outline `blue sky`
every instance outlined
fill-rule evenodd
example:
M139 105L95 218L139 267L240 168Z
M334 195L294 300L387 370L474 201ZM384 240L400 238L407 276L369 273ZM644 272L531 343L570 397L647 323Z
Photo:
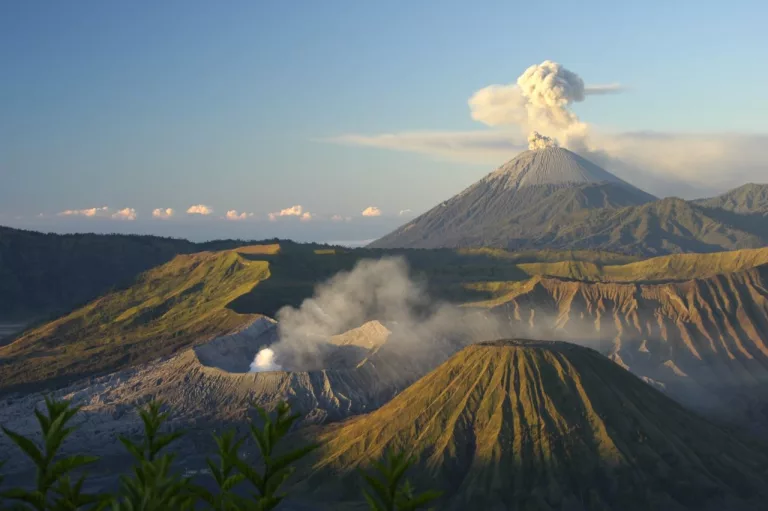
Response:
M597 97L573 107L583 120L614 133L656 131L675 141L688 136L748 136L748 158L728 153L704 172L689 162L675 179L715 191L733 183L719 175L724 169L741 164L744 178L764 179L760 139L768 130L768 66L764 66L768 37L763 26L768 7L756 2L566 2L487 2L234 1L223 3L198 1L64 2L30 0L0 2L0 223L54 230L115 230L174 233L204 238L235 232L250 235L289 235L300 238L374 237L401 223L400 210L422 211L453 195L516 153L510 147L482 158L440 155L414 148L412 138L395 147L330 143L327 139L352 134L371 136L382 134L489 131L471 118L467 102L472 93L492 83L511 83L529 66L550 58L576 72L588 83L621 83L629 88L624 94ZM217 218L232 209L255 214L235 229L224 221L199 223L192 217L163 222L150 218L153 208L173 208L179 217L192 204L209 204ZM116 227L113 219L56 217L56 212L104 206L136 209L137 219ZM311 222L288 218L269 223L266 214L299 204L313 215ZM361 217L362 209L377 206L382 217ZM353 218L332 225L331 215Z

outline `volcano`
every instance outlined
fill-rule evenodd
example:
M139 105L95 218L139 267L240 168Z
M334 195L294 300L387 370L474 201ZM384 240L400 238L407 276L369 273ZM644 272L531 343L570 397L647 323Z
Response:
M554 224L564 223L582 211L598 208L618 208L638 205L653 201L655 197L629 184L592 162L564 148L558 147L548 147L523 152L462 192L373 243L371 248L432 248L476 246L499 246L514 248L537 234L543 234Z
M417 488L434 488L445 492L438 509L637 510L659 509L670 510L760 509L768 493L768 454L763 446L750 444L685 409L673 400L593 350L563 342L507 340L476 344L465 348L375 412L335 425L325 426L315 436L322 445L310 476L302 482L316 495L313 501L352 502L359 498L355 469L367 469L389 449L406 450L417 462L408 475Z

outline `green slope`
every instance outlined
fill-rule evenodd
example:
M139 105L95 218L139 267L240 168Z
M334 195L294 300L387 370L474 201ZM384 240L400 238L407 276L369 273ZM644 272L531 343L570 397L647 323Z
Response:
M545 510L568 509L677 510L756 509L768 495L768 455L763 447L750 446L695 415L596 352L570 344L523 341L501 341L467 347L377 411L314 433L323 446L302 489L314 492L313 501L333 502L327 509L340 509L338 502L358 500L356 468L367 468L389 448L404 449L419 460L411 476L418 487L438 488L446 492L440 510L491 509Z
M142 274L134 285L125 290L110 293L65 316L26 333L9 345L0 348L0 388L7 390L35 388L69 382L77 378L120 368L169 354L178 349L241 327L253 319L253 315L236 313L227 306L234 300L252 289L256 285L270 276L267 261L250 261L234 251L223 251L178 256L170 262Z
M519 268L529 275L552 276L580 280L614 282L638 282L673 280L684 280L740 271L768 263L768 248L760 248L723 252L699 254L676 254L651 258L626 264L612 265L602 265L586 261L567 261L518 264Z
M241 241L225 240L206 243L193 243L186 240L143 235L55 234L14 229L0 226L0 320L7 319L41 317L67 312L109 291L127 286L142 272L169 261L178 254L230 248L245 244Z

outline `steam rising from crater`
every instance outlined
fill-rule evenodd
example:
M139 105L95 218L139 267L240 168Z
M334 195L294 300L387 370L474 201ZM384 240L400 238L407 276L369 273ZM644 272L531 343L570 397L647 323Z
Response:
M322 369L331 337L360 326L368 321L379 320L392 332L386 346L394 346L399 356L410 357L429 356L434 347L446 343L465 344L472 341L501 337L500 323L483 314L432 300L428 295L425 282L411 277L406 261L400 257L387 257L379 260L362 260L350 271L343 271L318 286L313 297L307 299L297 308L285 307L277 313L279 341L258 353L251 367L251 371L275 370L281 366L287 370Z
M274 361L274 351L269 348L264 348L258 352L250 366L250 372L255 372L278 371L282 370L281 366L277 365Z

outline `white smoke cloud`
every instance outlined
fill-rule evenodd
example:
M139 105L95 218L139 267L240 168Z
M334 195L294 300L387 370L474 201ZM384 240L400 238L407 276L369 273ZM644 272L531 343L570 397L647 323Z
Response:
M528 138L528 146L529 150L535 150L548 148L552 147L556 147L559 145L555 139L542 135L536 131L533 131Z
M201 204L191 206L186 210L187 214L196 214L205 216L209 215L213 213L213 209L208 206Z
M273 212L268 214L269 221L274 221L281 217L289 217L293 216L298 217L303 220L312 220L312 214L304 211L303 207L300 205L295 205L288 208L283 209L278 212Z
M408 266L404 259L398 257L375 260L360 260L350 272L341 272L317 287L314 296L304 301L299 308L285 307L277 313L279 341L258 353L251 367L253 371L263 371L267 367L281 366L289 370L304 370L324 368L330 338L373 320L379 320L392 332L386 346L393 346L399 356L416 358L438 356L447 350L432 348L451 346L457 349L471 341L490 339L501 336L500 323L484 315L447 304L436 303L428 295L425 282L411 278Z
M226 212L225 219L233 221L241 221L253 216L253 213L247 213L245 212L239 213L235 210L230 210Z
M114 219L132 221L136 219L137 215L135 208L124 208L119 210L110 216Z
M368 206L370 207L365 208L361 213L362 216L369 217L377 217L382 215L382 211L378 207L372 206Z
M107 216L109 213L109 209L106 205L102 207L96 207L77 210L66 210L61 212L56 215L60 216L79 216L92 217Z
M153 210L152 215L155 218L164 219L168 219L172 217L176 212L171 208L157 208Z

